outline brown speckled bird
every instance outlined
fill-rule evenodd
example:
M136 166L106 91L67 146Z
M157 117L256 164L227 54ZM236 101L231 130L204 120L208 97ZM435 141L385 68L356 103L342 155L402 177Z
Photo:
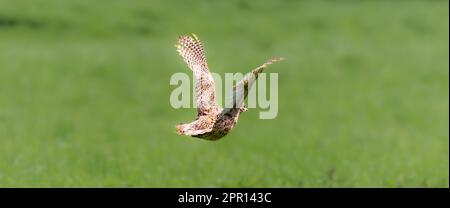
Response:
M196 35L192 33L192 36L180 36L178 39L177 50L193 73L196 80L195 91L195 95L197 106L197 118L193 122L185 124L180 124L176 126L178 134L185 135L215 141L227 135L235 126L238 120L239 115L248 109L244 106L244 100L247 96L249 91L264 68L268 65L278 61L283 60L283 58L273 58L244 76L244 78L234 86L232 96L233 98L230 104L225 106L232 106L232 107L222 109L216 102L216 98L214 80L209 71L203 47L200 41Z

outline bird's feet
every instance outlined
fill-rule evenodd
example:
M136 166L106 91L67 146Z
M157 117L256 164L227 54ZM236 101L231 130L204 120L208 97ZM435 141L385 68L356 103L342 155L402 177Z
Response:
M240 106L240 111L241 113L246 111L249 109L247 107L243 106L241 108Z

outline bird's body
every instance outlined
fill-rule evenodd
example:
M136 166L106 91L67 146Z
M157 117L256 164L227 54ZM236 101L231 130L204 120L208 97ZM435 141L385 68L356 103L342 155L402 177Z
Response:
M202 45L199 39L194 34L191 36L181 36L178 40L177 50L194 74L196 80L195 93L197 104L197 119L190 123L184 124L180 124L176 126L178 134L191 136L208 140L217 140L228 134L235 126L241 113L247 110L244 105L243 101L247 96L248 92L256 80L258 76L266 66L282 59L283 58L272 59L248 73L241 81L234 86L232 94L233 98L229 108L222 109L216 102L214 82L207 65L206 59Z
M188 135L199 138L210 140L217 140L228 134L231 129L237 124L238 115L232 116L222 116L220 111L216 112L208 115L199 116L197 119L190 123L186 124L177 125L178 133L182 135Z

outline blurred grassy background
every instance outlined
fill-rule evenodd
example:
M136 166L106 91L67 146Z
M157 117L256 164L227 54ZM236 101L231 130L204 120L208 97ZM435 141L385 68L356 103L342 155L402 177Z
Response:
M448 1L240 1L120 1L100 0L96 1L0 0L0 187L47 187L137 187L271 187L449 187L449 17ZM268 69L279 74L279 114L275 120L258 120L259 108L246 112L233 132L216 143L175 135L174 124L194 119L195 109L172 109L169 103L169 94L175 87L169 85L169 77L176 72L190 72L173 48L178 35L195 32L204 42L211 70L218 73L248 71L273 55L285 56L287 60Z

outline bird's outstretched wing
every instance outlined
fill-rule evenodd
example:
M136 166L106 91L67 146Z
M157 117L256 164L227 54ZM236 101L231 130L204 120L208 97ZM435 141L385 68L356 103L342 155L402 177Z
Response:
M280 57L281 58L274 58L270 59L260 66L254 69L249 73L247 73L241 81L236 84L233 88L232 94L230 96L229 94L229 99L226 104L225 107L222 112L222 115L229 113L231 110L236 109L243 107L244 101L247 96L249 91L255 82L258 77L258 76L267 66L271 64L285 59Z
M197 105L197 109L198 115L206 115L212 112L217 104L216 103L216 96L215 91L214 80L212 76L209 71L203 47L200 41L194 33L190 36L180 36L178 39L177 50L191 70L193 71L196 81L195 90L195 94Z

